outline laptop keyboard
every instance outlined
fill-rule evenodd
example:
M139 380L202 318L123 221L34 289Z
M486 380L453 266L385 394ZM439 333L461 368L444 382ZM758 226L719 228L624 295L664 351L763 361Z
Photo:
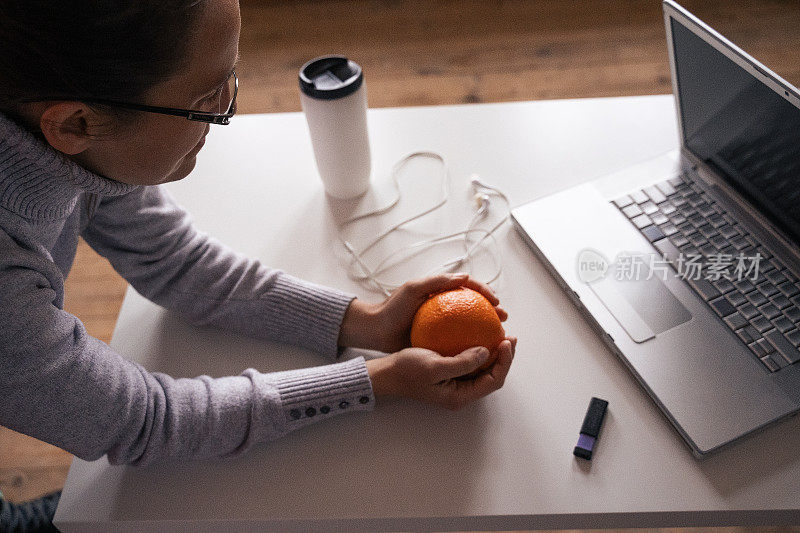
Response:
M693 276L683 276L687 283L704 299L727 326L743 341L770 372L776 372L800 360L800 283L794 274L765 248L700 187L685 174L618 198L612 202L677 270L686 272L687 259L694 259ZM760 254L757 271L752 270L746 275L732 276L737 257L753 258ZM722 259L730 257L732 262L726 276L721 270Z

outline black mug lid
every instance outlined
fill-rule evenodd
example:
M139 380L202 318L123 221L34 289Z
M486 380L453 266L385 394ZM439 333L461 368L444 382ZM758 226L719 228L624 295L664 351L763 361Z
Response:
M350 95L359 89L363 82L363 74L360 66L346 57L338 55L330 55L316 58L309 61L300 68L299 81L301 91L308 96L318 99L328 100L341 98Z

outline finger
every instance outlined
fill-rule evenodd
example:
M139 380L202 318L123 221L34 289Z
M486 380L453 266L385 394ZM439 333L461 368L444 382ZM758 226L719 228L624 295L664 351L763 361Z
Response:
M489 352L485 347L477 346L468 349L453 357L444 357L436 360L435 374L434 378L438 381L450 379L467 374L476 370L488 360Z
M498 354L497 358L490 368L486 371L478 375L475 379L475 387L483 392L483 395L487 394L502 387L504 383L514 357L515 351L516 339L511 340L507 339L501 342L498 348Z
M434 293L442 292L446 290L455 289L462 285L469 275L462 273L454 274L448 273L446 274L441 274L408 282L409 287L417 298L422 299L426 299Z
M468 380L454 380L450 382L456 385L452 390L448 391L451 396L448 400L454 407L460 407L489 394L502 387L513 359L513 342L507 339L498 346L498 359L489 369Z
M488 299L493 306L497 306L499 303L499 299L488 285L470 277L468 277L461 282L462 285L478 292Z
M495 306L495 310L501 322L506 321L508 317L508 313L505 310L498 306Z

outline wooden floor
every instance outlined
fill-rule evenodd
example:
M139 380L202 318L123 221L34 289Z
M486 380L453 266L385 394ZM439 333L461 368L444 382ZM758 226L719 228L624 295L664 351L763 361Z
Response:
M242 0L242 22L239 108L242 113L300 111L296 77L298 68L309 58L328 53L344 53L361 64L364 69L370 107L408 106L671 93L663 20L658 0L437 0L324 0L314 1ZM800 1L684 0L683 5L796 86L800 81ZM62 487L72 457L66 452L0 427L0 491L11 501L23 501ZM66 282L65 309L82 319L90 334L109 343L127 284L81 240L74 268ZM800 531L800 528L723 528L727 531Z

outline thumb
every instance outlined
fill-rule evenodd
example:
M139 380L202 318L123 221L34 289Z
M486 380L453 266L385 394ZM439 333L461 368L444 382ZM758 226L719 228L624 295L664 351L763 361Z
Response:
M453 357L444 357L438 362L439 374L439 380L449 379L465 375L476 370L487 361L490 354L489 350L481 346L476 346L466 350Z

